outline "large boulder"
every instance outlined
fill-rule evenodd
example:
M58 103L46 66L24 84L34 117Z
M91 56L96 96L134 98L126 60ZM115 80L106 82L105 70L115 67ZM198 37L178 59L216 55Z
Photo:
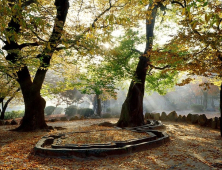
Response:
M153 119L156 120L160 120L160 113L153 113Z
M189 123L191 123L191 119L192 115L190 112L187 116L186 122L187 121Z
M217 124L219 120L218 116L217 118L216 116L214 119L213 117L211 124L211 128L216 129L217 129Z
M207 127L211 127L212 121L214 119L211 118L209 119L207 119L206 125Z
M183 115L182 118L182 122L186 122L187 119L185 115Z
M11 122L11 125L18 125L18 123L14 118Z
M151 114L149 113L145 113L145 119L151 119Z
M192 114L191 119L191 123L193 124L197 124L198 122L199 115L197 114Z
M207 118L205 114L203 114L199 116L198 120L198 124L201 126L206 126L207 122Z
M6 125L5 124L4 120L0 120L0 126L2 125Z
M178 122L182 122L182 116L180 114L177 119Z
M177 111L173 111L168 114L168 119L171 121L176 121L178 117L177 113L175 112Z
M162 112L160 118L162 120L167 120L167 114L164 112Z

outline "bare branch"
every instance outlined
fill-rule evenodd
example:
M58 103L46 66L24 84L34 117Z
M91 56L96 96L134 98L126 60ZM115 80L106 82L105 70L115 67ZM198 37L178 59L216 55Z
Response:
M159 70L163 70L167 68L170 68L170 65L167 65L163 67L157 67L150 64L149 64L151 68L158 69Z
M136 49L131 49L131 50L140 54L140 55L144 54L144 53Z
M184 4L185 8L187 5L186 4L186 0L184 0Z
M47 41L38 36L38 34L31 29L30 29L35 36L40 40L44 42L48 42Z
M179 4L182 8L186 8L184 6L181 2L175 1L170 2L173 4Z
M193 56L195 56L203 52L203 51L209 47L209 44L207 44L207 46L200 51L196 53L193 54Z
M37 46L41 45L37 42L33 43L24 43L20 45L18 45L18 48L21 49L28 46Z

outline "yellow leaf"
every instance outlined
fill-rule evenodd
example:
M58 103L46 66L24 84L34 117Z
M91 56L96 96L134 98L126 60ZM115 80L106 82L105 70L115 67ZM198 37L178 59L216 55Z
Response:
M50 43L49 41L47 44L47 48L50 50L51 50Z
M186 9L184 7L182 10L182 15L186 15L185 14Z
M6 35L6 39L9 44L10 44L10 41L8 37Z
M195 28L197 24L197 21L194 21L192 25L192 29L196 29Z
M192 20L192 16L190 12L189 15L189 20Z

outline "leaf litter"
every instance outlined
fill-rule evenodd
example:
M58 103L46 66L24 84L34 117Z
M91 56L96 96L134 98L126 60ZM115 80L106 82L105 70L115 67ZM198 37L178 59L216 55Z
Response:
M131 155L116 156L101 158L71 159L67 159L43 157L35 155L33 149L36 143L44 136L54 133L61 133L82 130L87 127L89 128L91 125L105 121L115 122L119 119L95 119L93 120L84 120L65 123L61 122L53 122L47 123L52 126L59 126L63 125L67 128L66 130L46 132L14 132L8 130L16 128L16 126L8 125L10 126L0 126L0 169L6 170L11 169L24 169L49 170L53 169L66 170L82 170L91 169L106 170L125 169L129 170L142 169L184 169L196 170L202 169L206 170L217 169L222 169L222 139L219 130L215 130L208 128L185 123L163 122L166 127L165 131L170 135L171 141L157 148L130 154ZM105 127L99 127L101 128L108 129Z

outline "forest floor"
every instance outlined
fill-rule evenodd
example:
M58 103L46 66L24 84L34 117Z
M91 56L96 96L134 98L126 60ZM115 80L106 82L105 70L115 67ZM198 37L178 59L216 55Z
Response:
M11 169L41 169L45 170L52 169L60 169L64 170L69 169L77 170L75 169L84 170L88 169L99 170L125 170L130 170L153 169L151 170L172 169L195 169L200 170L222 169L222 139L219 130L215 130L208 128L185 123L169 122L162 122L167 127L161 131L167 132L170 136L171 141L159 147L127 155L107 157L102 158L72 159L50 158L42 157L34 155L33 149L36 143L44 136L53 133L63 133L73 131L83 130L89 126L103 122L107 122L115 123L119 119L113 118L109 119L90 119L64 122L60 121L56 122L46 122L51 126L58 126L66 128L65 130L46 132L20 132L8 131L17 127L16 125L0 126L0 169L6 170Z

